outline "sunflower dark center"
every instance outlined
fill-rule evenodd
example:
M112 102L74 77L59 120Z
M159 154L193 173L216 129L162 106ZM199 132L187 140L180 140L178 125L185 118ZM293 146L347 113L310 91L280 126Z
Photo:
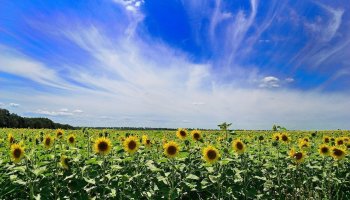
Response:
M309 141L306 137L304 140L304 141L308 142Z
M148 138L146 141L146 144L150 144L150 140Z
M51 140L50 138L46 138L45 140L45 144L48 146L49 144L50 146Z
M301 152L297 152L299 153L295 153L294 156L295 159L298 160L302 159L303 155Z
M20 158L22 151L21 149L17 148L16 148L13 153L13 156L16 158Z
M259 136L259 140L263 140L265 138L263 136Z
M329 138L325 138L324 142L325 140L325 143L329 143Z
M237 149L242 150L243 148L243 144L241 142L237 142L236 145Z
M98 144L98 149L101 151L106 151L108 148L108 144L105 142L103 141Z
M209 150L207 153L208 158L211 160L215 159L217 156L217 155L216 151L212 150Z
M337 144L340 145L344 144L343 143L343 140L338 140Z
M57 135L59 137L63 136L62 135L62 132L58 132Z
M194 136L194 139L198 140L200 137L199 133L194 133L193 138Z
M333 149L333 154L336 156L342 156L343 155L343 151L339 149Z
M181 136L185 137L186 136L186 132L182 130L181 129L180 134Z
M134 150L136 147L136 142L132 140L132 142L131 140L128 144L128 148L132 150Z
M322 153L328 153L329 149L326 147L322 147L321 150Z
M75 141L74 137L70 137L69 140L70 143L74 143L74 139Z
M177 150L178 149L174 146L170 146L167 148L167 152L169 155L173 155L176 154Z
M283 135L282 138L283 141L288 141L288 137L285 135Z
M10 137L10 143L13 143L14 142L14 138L12 137Z
M277 137L274 139L279 140L279 136L275 136Z

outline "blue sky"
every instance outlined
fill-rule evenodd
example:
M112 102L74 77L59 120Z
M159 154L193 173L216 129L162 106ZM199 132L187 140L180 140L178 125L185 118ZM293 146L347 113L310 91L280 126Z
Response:
M48 117L58 122L82 126L127 126L216 128L222 121L233 122L234 128L253 129L270 129L274 123L293 129L350 129L350 13L350 5L344 1L226 1L174 0L168 1L105 0L97 1L3 1L0 8L0 106L21 115Z

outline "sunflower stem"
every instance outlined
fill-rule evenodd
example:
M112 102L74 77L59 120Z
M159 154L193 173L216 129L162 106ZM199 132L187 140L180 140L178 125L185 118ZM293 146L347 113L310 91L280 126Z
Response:
M34 199L34 193L33 189L34 189L31 176L29 169L28 161L28 157L26 160L26 175L28 179L29 184L30 198L31 200Z
M55 144L56 142L54 141L54 160L55 164L54 177L54 199L57 199L57 170L58 166L56 165L58 165L57 161L57 157L56 144Z

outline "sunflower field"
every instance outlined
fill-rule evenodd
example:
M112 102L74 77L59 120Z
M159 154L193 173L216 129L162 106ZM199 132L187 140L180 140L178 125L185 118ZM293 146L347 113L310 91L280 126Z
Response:
M176 131L142 130L112 130L84 129L80 130L14 129L0 129L0 199L350 199L350 165L349 161L350 131L237 131L228 133L224 131L212 130L190 130L181 128Z

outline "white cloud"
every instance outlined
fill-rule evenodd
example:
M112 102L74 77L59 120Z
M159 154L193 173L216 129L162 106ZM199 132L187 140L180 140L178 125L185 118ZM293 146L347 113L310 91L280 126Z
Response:
M327 28L323 28L324 31L322 32L323 34L323 40L325 41L329 41L334 37L342 22L342 17L344 13L344 10L342 9L335 9L329 6L320 3L316 3L319 5L327 11L328 11L329 15L330 15L330 19L326 27Z
M75 29L60 26L60 39L65 39L83 49L93 61L80 66L68 67L64 78L53 68L49 67L42 63L16 52L9 53L5 55L0 54L0 71L18 75L48 86L64 89L64 94L46 93L22 90L1 92L4 96L11 97L37 114L57 117L64 123L83 126L116 126L181 127L192 127L217 128L217 124L224 121L232 122L235 128L251 128L270 129L274 122L290 128L308 129L319 128L350 128L347 121L350 117L350 109L349 95L336 93L332 94L324 94L313 91L307 92L295 91L281 87L284 82L293 82L292 78L280 79L274 76L262 77L258 71L251 72L237 67L228 73L231 81L239 84L222 83L219 76L213 73L212 69L213 63L194 64L188 56L158 41L148 43L133 35L134 31L142 16L131 12L130 25L126 29L127 37L132 39L108 37L102 30L92 24L88 26L75 26ZM254 22L258 6L256 1L251 1L251 11L248 15L242 11L232 14L222 11L219 6L215 9L217 13L209 22L213 30L213 39L219 38L214 33L220 23L226 20L230 20L227 29L227 46L218 46L224 49L226 55L232 55L230 63L234 63L234 58L248 30ZM120 5L128 6L139 7L139 1L117 1ZM246 77L252 80L256 79L255 88L244 87ZM66 82L65 78L94 89L88 89ZM265 29L272 22L268 19L261 31ZM266 90L260 88L277 88L281 88L277 90ZM11 52L7 49L0 52Z
M70 116L74 114L70 112L58 111L49 111L45 109L39 109L34 112L33 113L42 115L53 116Z
M3 72L26 78L31 80L48 86L65 89L71 89L64 79L60 78L56 71L52 69L47 67L43 64L39 62L27 57L19 52L13 49L5 47L0 44L0 72Z
M294 79L289 77L290 78L286 78L285 80L287 83L291 83L294 82Z
M10 103L9 106L12 107L19 107L21 105L17 103Z
M68 112L69 110L67 108L63 108L58 111L62 112Z
M262 78L260 81L259 87L264 88L276 88L280 87L280 80L276 77L272 76L269 76Z
M1 107L5 106L5 104L1 102L0 101L0 105Z

